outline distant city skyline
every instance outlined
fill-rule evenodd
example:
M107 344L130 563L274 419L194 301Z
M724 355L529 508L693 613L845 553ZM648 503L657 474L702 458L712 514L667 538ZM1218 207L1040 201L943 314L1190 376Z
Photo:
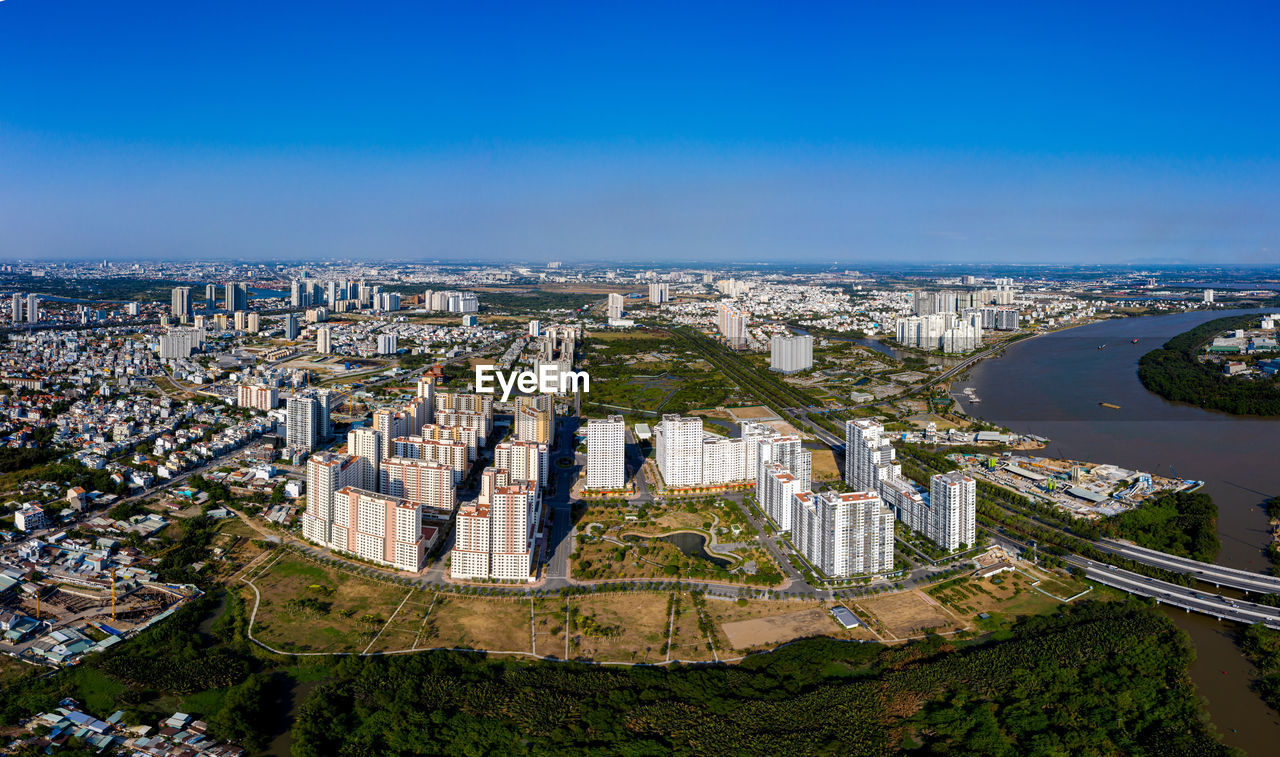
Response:
M349 4L113 4L14 0L0 5L0 260L403 259L450 262L831 263L852 267L893 262L1266 264L1280 258L1280 147L1272 136L1280 115L1280 50L1268 39L1280 13L1272 5L1030 8L1015 4L982 8L793 7L776 4L689 7L654 2L632 7L388 4L376 14Z

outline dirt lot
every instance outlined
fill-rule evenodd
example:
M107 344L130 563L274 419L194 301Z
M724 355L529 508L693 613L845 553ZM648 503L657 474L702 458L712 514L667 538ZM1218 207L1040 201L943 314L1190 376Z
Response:
M720 627L729 642L735 649L746 649L763 645L774 645L795 639L824 634L828 635L839 628L826 610L816 608L781 615L726 623Z
M733 416L734 420L769 420L778 418L777 414L766 406L747 406L743 407L739 407L725 408Z
M437 635L428 646L458 647L489 650L532 652L530 600L523 598L488 598L456 596L442 594L437 597L430 621L437 631Z
M784 420L764 421L763 423L783 435L794 435L809 439L809 435L801 432L788 422Z
M929 630L941 632L958 629L960 625L956 618L941 607L937 601L916 590L912 590L858 601L852 609L865 620L873 625L878 633L892 639L902 639L923 634Z
M656 662L665 660L665 655L660 650L667 639L669 626L668 593L629 593L590 595L573 598L569 604L577 609L580 617L591 618L595 624L613 631L607 635L587 635L580 620L570 628L571 639L570 657L584 657L599 661Z
M816 481L823 480L833 480L840 479L841 475L834 452L830 450L811 450L811 478Z

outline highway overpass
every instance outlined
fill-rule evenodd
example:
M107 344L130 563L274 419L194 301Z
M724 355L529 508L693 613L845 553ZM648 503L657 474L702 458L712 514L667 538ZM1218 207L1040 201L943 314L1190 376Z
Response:
M1211 564L1172 555L1120 541L1109 539L1100 539L1094 543L1099 549L1128 558L1146 565L1193 576L1198 580L1218 586L1225 586L1252 593L1280 593L1280 578L1263 574Z
M1088 578L1098 583L1122 590L1128 593L1151 598L1162 604L1166 604L1218 618L1247 624L1262 623L1271 628L1280 629L1280 609L1248 602L1162 581L1104 564L1080 558L1073 558L1072 563L1083 567Z

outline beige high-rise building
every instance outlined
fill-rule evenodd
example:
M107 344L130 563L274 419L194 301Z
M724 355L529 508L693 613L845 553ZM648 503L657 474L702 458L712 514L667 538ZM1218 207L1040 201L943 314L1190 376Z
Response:
M332 548L353 554L362 559L409 572L420 572L425 565L426 541L423 536L422 509L418 504L404 499L348 486L334 493L335 510L344 512L344 519L352 525L346 532L346 542L340 545L335 543Z
M554 396L541 394L539 395L524 395L517 397L514 421L515 436L517 440L541 443L550 445L554 443Z
M171 294L171 312L173 316L181 319L188 316L192 313L191 292L191 287L173 287Z
M381 434L375 429L368 427L362 427L351 430L348 434L347 439L348 454L353 455L359 458L360 476L358 487L362 489L375 492L379 491L379 472L382 459L382 443Z
M450 558L450 570L453 577L463 579L494 579L506 581L533 581L533 564L536 530L541 517L541 499L535 486L529 482L497 487L491 492L489 505L476 504L463 507L457 514L455 545Z
M508 471L511 482L528 481L540 486L548 484L549 468L549 452L546 444L528 441L510 441L498 444L495 449L494 458L494 467Z
M237 389L237 406L242 407L247 407L264 411L274 410L279 402L279 395L277 387L269 387L262 385L239 385Z
M330 327L321 327L316 330L316 352L322 354L330 354L332 351Z
M350 527L349 512L334 506L334 495L339 489L357 484L360 474L359 460L353 456L322 452L314 455L307 461L307 505L302 520L304 538L315 543L346 550Z
M380 434L382 447L381 455L384 459L392 456L392 450L393 440L400 437L410 436L409 422L408 417L404 412L400 412L387 408L383 408L373 412L372 426Z
M393 439L390 457L400 457L424 460L440 463L452 469L454 473L454 481L455 485L461 482L470 468L467 445L463 441L426 439L420 436L407 436Z
M453 471L450 467L429 460L393 457L382 461L380 468L380 487L384 493L409 500L431 509L445 519L452 514L456 499Z

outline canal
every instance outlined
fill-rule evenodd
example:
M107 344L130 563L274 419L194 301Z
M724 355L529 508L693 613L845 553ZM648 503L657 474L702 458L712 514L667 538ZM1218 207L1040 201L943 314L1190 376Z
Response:
M1219 507L1220 564L1260 572L1269 567L1263 551L1271 538L1262 502L1280 493L1280 470L1274 445L1280 436L1280 419L1242 418L1168 402L1144 389L1136 376L1138 358L1173 336L1209 319L1258 311L1216 310L1114 320L1059 332L1012 345L1001 357L981 362L955 388L973 387L983 403L964 406L967 412L1019 432L1049 437L1046 455L1090 461L1107 462L1162 475L1201 480ZM1198 656L1190 674L1225 742L1254 754L1272 753L1280 738L1280 718L1251 691L1252 671L1233 641L1234 627L1197 615L1169 610L1170 617L1192 637Z

